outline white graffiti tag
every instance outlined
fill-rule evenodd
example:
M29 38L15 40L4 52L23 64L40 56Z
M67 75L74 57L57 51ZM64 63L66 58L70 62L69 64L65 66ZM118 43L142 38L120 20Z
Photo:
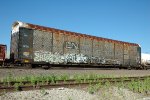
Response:
M51 54L53 53L49 52L43 51L45 52L41 51L35 51L34 54L34 61L39 62L39 61L43 61L53 63L61 63L64 61L62 60L61 59L61 55L60 55L57 53Z
M82 54L66 54L62 55L58 53L53 53L45 51L35 51L34 54L34 61L38 62L43 61L53 63L87 63L88 59L88 57Z
M60 64L75 63L88 63L103 64L118 64L120 63L119 60L108 59L96 57L89 57L85 55L81 54L63 54L63 55L59 53L55 52L57 53L53 53L46 51L35 51L34 54L34 61L37 62L42 62L40 61L48 62L52 64L52 63L55 64Z

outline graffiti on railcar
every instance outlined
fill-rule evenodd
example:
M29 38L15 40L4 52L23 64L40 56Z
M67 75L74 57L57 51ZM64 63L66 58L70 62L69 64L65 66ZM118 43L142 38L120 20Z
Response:
M51 62L55 62L62 63L63 61L61 57L63 57L58 54L60 53L53 53L45 51L35 51L34 54L34 61L40 62L39 61Z
M34 54L34 61L38 61L36 62L43 61L53 63L87 63L88 61L88 57L86 55L80 54L66 54L62 55L62 54L56 52L54 53L49 52L45 51L35 51Z
M65 47L68 49L79 49L79 45L77 43L73 42L65 42Z
M35 51L34 54L34 61L41 62L39 61L43 61L51 63L58 63L58 64L62 63L66 64L67 63L86 63L101 64L120 64L120 61L118 60L106 59L102 57L103 58L97 57L90 57L86 55L82 54L74 54L76 53L72 54L74 53L70 54L63 54L55 52L55 53L44 51Z

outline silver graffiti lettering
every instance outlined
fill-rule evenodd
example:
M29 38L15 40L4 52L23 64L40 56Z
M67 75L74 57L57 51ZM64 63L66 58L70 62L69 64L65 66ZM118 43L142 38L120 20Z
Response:
M83 54L66 54L62 55L62 54L56 52L54 53L49 52L45 51L35 51L34 54L34 61L38 62L43 61L51 63L58 64L63 63L61 64L65 63L63 64L72 63L88 63L103 64L120 64L120 61L118 60L107 59L98 57L89 57Z

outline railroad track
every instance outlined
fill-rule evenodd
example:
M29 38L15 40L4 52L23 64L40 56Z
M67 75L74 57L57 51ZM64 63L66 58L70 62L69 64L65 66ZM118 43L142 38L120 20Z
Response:
M28 81L18 82L13 81L11 82L0 82L0 92L6 91L4 92L12 91L21 90L19 91L33 90L43 88L51 88L66 87L84 86L88 86L90 84L96 84L101 83L103 85L107 82L113 83L122 82L130 82L134 80L135 81L141 81L147 78L150 78L150 76L145 76L141 77L124 77L110 78L106 78L90 79L85 79L87 80L83 79L77 80L76 79L64 80L46 81L38 81L32 82Z

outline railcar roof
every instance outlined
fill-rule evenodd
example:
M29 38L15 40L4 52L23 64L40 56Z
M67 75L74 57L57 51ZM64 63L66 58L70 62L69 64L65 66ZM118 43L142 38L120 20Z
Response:
M66 34L71 35L82 37L90 38L91 39L102 40L110 42L115 42L127 45L139 46L140 48L140 45L139 44L127 42L116 40L106 38L94 36L80 33L68 31L54 28L43 26L33 24L20 22L21 21L18 21L14 22L14 23L12 28L16 27L18 24L19 27L23 27L32 29L44 31L58 33L62 33Z
M4 44L0 44L0 46L7 46Z

